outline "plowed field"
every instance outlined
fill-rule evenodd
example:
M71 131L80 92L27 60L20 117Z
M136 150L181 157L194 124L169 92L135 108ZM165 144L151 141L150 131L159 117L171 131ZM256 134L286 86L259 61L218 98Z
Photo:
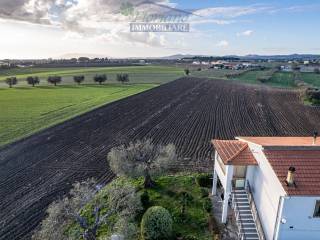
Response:
M211 138L232 138L238 135L311 135L316 128L320 132L320 109L301 105L297 93L292 91L253 86L241 85L235 82L183 78L170 83L107 105L0 149L0 240L30 239L30 233L43 218L47 206L54 200L68 191L73 182L91 177L95 177L102 182L109 182L114 176L107 166L106 156L111 147L119 143L146 137L153 138L155 143L175 143L183 165L189 159L192 163L199 162L204 164L212 164L213 149L210 145Z

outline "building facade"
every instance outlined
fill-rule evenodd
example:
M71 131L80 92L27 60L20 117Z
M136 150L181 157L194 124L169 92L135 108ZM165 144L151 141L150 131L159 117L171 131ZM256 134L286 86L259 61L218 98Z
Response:
M320 141L311 137L239 137L234 140L213 140L212 142L216 150L212 194L216 195L218 191L217 182L221 183L222 194L223 198L221 223L227 222L230 211L232 211L238 226L240 239L265 239L269 240L280 239L288 240L303 239L313 240L320 239Z

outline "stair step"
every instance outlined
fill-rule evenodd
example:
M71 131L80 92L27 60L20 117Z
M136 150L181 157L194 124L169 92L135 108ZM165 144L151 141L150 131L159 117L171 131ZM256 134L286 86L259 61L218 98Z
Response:
M244 224L255 224L255 221L254 223L253 218L249 219L240 219L241 223Z
M250 239L259 239L259 237L257 233L248 233L250 234L245 233L244 236L244 238L249 240Z
M234 199L239 203L245 202L249 204L249 202L247 198L236 198L238 199Z
M243 232L248 233L256 233L257 231L257 229L254 225L253 227L249 227L243 226L242 229Z
M240 216L240 220L244 222L245 221L253 221L254 222L252 215L249 214L247 215Z

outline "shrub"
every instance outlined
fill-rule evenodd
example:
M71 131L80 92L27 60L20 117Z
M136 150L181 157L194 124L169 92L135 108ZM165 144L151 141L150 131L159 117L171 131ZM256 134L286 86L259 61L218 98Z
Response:
M172 235L172 229L173 221L171 216L169 212L164 208L160 206L155 206L150 208L149 208L143 216L141 224L141 232L142 240L157 240L161 239L164 240L171 239Z
M212 207L212 202L210 198L206 198L204 202L203 203L203 208L207 213L211 213L212 209L213 205Z
M198 238L192 235L189 235L182 238L185 240L197 240Z
M208 188L201 187L200 189L201 191L201 197L204 198L208 197L209 196L209 192Z
M141 194L140 198L142 205L144 209L148 208L150 205L150 199L149 195L147 191L145 191Z
M202 174L198 176L197 175L196 182L200 187L205 187L210 188L212 183L211 176L210 174Z
M316 88L308 88L307 90L306 88L305 94L305 98L313 104L315 105L319 105L320 103L320 90Z

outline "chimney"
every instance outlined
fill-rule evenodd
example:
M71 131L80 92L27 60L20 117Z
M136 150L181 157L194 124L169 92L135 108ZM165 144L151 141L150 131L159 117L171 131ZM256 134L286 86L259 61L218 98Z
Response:
M316 131L314 131L313 138L313 145L316 145L317 135L318 137L318 132Z
M295 186L294 176L295 174L295 167L291 166L290 165L288 172L286 182L289 187L291 186Z

